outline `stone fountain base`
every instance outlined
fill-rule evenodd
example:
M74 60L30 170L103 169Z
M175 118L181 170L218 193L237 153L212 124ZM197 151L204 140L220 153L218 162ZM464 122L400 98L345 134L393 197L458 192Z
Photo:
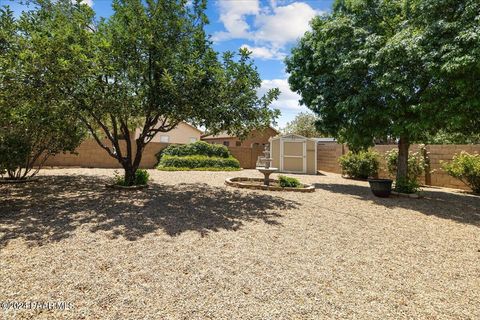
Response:
M279 170L277 169L279 168L273 168L257 167L256 169L264 175L264 185L268 186L270 185L270 181L269 176L273 173Z
M229 186L240 188L251 189L263 190L276 191L281 191L304 192L315 192L315 187L308 184L303 184L300 188L281 187L278 180L270 179L270 185L264 185L264 179L260 178L236 177L232 178L227 178L224 183Z

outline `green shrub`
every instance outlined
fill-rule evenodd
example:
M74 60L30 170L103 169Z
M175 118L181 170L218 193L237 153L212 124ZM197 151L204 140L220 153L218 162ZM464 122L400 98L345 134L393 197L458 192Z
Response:
M420 152L410 152L408 158L408 167L407 178L395 181L395 189L397 192L408 193L414 193L420 190L420 185L418 182L419 179L424 172L426 167L425 159ZM398 149L393 149L386 152L385 157L387 169L388 174L393 178L395 178L397 173L398 153Z
M210 144L203 141L198 141L193 143L182 145L171 145L161 151L156 155L159 162L164 155L175 156L191 156L198 155L212 157L227 158L232 157L227 147L223 145L215 144Z
M134 185L145 185L148 183L149 179L149 174L146 170L142 169L138 169L135 173L135 178ZM125 178L124 176L119 174L117 170L114 173L114 184L124 186L126 186Z
M240 171L241 169L242 168L222 167L205 167L197 168L177 167L157 167L158 170L163 171Z
M161 159L160 158L159 168L166 167L193 168L205 168L209 167L214 168L240 168L240 164L238 160L232 157L225 158L221 157L212 157L200 155L186 156L181 156L163 155Z
M395 182L395 191L402 193L412 194L418 192L420 189L420 185L416 180L401 178L403 179L397 179Z
M9 130L5 130L5 135L1 134L0 137L0 176L9 173L15 173L18 172L18 169L24 166L32 150L32 143L27 139L21 135L9 134ZM9 178L12 178L10 174L9 174Z
M339 158L339 162L342 169L343 174L345 174L352 178L362 179L366 179L370 177L375 177L378 173L379 166L378 153L369 149L368 151L360 151L355 153L351 151L344 155Z
M452 161L448 163L443 164L444 170L450 175L460 180L470 187L475 193L480 193L480 154L470 154L466 152L462 152L454 156Z
M149 174L147 171L147 170L142 169L138 169L135 174L135 185L144 185L148 183L149 179Z
M297 188L302 186L301 182L297 179L292 177L289 177L281 175L279 177L279 182L280 186L284 188L287 187L293 188Z
M417 180L424 173L426 166L425 160L420 152L410 152L408 159L408 171L407 175L409 179ZM398 153L398 149L393 149L386 152L385 157L387 168L387 170L390 176L395 177L397 172Z

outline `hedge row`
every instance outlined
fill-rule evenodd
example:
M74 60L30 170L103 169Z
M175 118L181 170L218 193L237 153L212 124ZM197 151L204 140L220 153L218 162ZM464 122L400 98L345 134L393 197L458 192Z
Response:
M158 170L163 171L240 171L241 169L242 168L222 167L205 167L197 168L177 167L157 167Z
M181 156L163 155L160 160L158 168L167 167L192 168L240 168L240 164L238 160L232 157L225 158L223 157L211 157L199 155L187 156Z
M160 160L164 155L175 156L189 156L200 155L204 156L213 157L227 158L231 156L230 152L226 146L217 144L210 144L203 141L198 141L193 143L182 145L171 145L161 151L156 157Z

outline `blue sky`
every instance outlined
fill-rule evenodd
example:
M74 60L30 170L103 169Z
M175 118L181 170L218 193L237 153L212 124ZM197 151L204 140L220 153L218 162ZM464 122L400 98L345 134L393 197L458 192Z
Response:
M259 91L260 94L271 88L278 87L283 92L278 100L272 106L281 110L282 114L278 121L277 127L284 127L287 122L292 120L297 113L308 110L298 104L299 96L289 90L287 81L288 75L285 71L283 60L288 54L298 39L309 28L308 23L310 19L316 15L330 11L333 0L296 1L285 0L209 0L207 14L211 23L207 26L207 31L211 36L216 50L220 52L227 50L235 51L242 47L246 47L251 51L262 80L262 87ZM95 10L98 16L107 17L112 14L111 0L83 0ZM16 13L21 11L18 1L0 0L0 5L9 4Z

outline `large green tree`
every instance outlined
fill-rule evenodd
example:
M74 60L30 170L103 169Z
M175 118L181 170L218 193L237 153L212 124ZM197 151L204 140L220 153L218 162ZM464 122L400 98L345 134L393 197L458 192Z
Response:
M113 0L113 14L107 19L96 21L92 10L87 6L67 0L47 1L37 1L39 12L47 12L56 21L70 20L72 24L58 28L58 33L52 32L52 39L63 38L73 39L74 45L67 42L57 43L73 78L63 83L64 93L79 118L99 145L112 157L119 161L125 171L126 184L133 184L136 171L140 164L145 147L157 133L170 131L183 121L204 127L211 132L227 131L240 136L245 135L254 128L267 127L280 113L268 107L279 94L278 89L271 90L260 98L256 93L262 82L247 50L242 50L237 54L226 52L221 58L214 50L204 30L207 19L205 15L206 2L201 0Z
M35 175L49 156L64 151L73 151L82 139L84 131L69 107L62 93L59 89L62 84L61 80L64 75L64 66L61 59L57 59L57 52L53 44L46 45L51 31L52 21L46 16L31 12L25 12L19 18L15 19L12 11L5 7L0 9L0 175L6 174L10 179L24 179Z
M319 115L318 128L331 134L355 148L369 147L375 139L387 137L397 139L399 148L397 184L407 178L408 150L412 141L422 140L426 133L433 134L439 129L472 132L478 131L480 107L478 90L480 74L479 36L480 4L477 0L394 0L390 1L372 0L340 0L335 2L333 14L317 17L311 22L312 30L306 33L287 60L287 71L291 74L289 82L293 90L300 93L304 104Z
M285 128L282 131L287 134L296 134L310 138L321 137L322 135L317 129L315 123L317 121L317 117L314 114L305 112L301 112L295 116L295 117L292 121L287 123Z

